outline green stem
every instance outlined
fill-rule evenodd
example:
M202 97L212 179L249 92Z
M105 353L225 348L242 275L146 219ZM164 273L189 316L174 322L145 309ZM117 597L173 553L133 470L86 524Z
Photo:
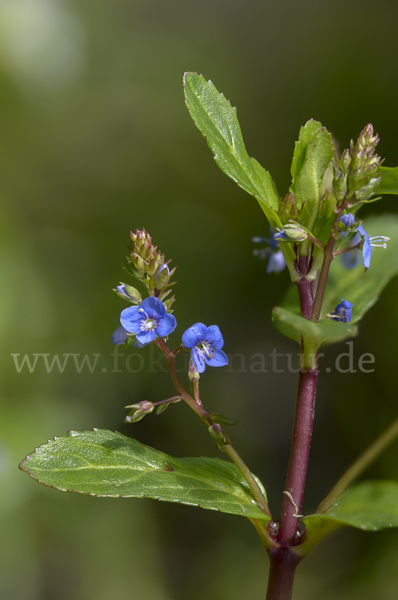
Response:
M325 513L336 501L343 491L369 467L378 457L398 436L398 418L390 425L356 461L341 478L322 502L315 513Z
M249 485L253 495L263 511L266 514L271 518L272 518L268 505L262 492L259 486L253 476L251 472L247 466L238 454L231 444L227 444L223 447L226 453L238 469Z
M331 264L333 260L333 249L335 241L333 233L332 233L326 245L324 254L324 258L318 282L317 289L311 315L311 320L315 322L319 321L324 296L328 277Z
M187 391L180 380L175 363L175 358L164 339L157 338L155 343L162 351L164 355L175 387L180 397L189 405L205 424L207 428L214 424L210 416L203 408ZM234 463L246 481L256 501L264 513L271 518L272 518L267 502L258 484L249 469L241 458L231 444L225 444L224 449L227 454ZM199 395L198 387L198 383L194 384L195 395Z

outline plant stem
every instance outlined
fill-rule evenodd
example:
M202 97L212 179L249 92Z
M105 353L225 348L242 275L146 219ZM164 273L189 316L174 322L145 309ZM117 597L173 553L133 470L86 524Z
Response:
M300 559L300 558L287 548L273 548L269 550L270 562L270 569L267 595L266 600L291 600L292 595L295 571Z
M299 290L300 307L302 316L307 319L311 318L312 307L314 302L312 290L312 283L306 279L305 275L308 271L309 266L308 263L308 256L299 256L298 261L298 269L303 275L301 279L297 283Z
M369 447L355 462L340 479L328 495L319 506L315 513L324 513L333 505L344 490L349 485L363 473L378 457L398 436L398 419L396 419Z
M247 466L238 454L231 444L227 444L223 447L226 453L238 469L249 485L252 492L257 502L265 514L272 518L268 505L261 490L258 485L253 476L251 472Z
M285 548L293 545L299 522L304 492L312 433L316 387L318 371L309 369L300 371L299 376L296 410L291 451L282 509L278 539L279 544Z
M205 424L207 428L214 424L210 416L203 408L187 391L184 387L177 372L175 362L175 358L164 339L157 338L155 343L162 351L164 355L174 384L179 396L189 405ZM271 518L272 518L267 502L258 484L247 466L231 444L225 444L224 450L234 463L246 481L256 501L264 513ZM198 386L194 383L195 395L199 395Z
M312 310L311 316L311 320L315 322L319 321L322 305L324 295L327 281L331 264L333 260L333 249L335 241L333 231L326 245L325 249L324 258L318 282L316 294Z

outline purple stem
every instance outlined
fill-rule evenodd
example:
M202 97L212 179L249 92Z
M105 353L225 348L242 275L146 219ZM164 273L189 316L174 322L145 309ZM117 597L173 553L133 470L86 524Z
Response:
M287 477L284 496L278 538L279 544L283 547L293 546L299 522L304 493L307 470L312 434L316 386L318 371L308 369L300 372L299 377L296 410L291 451Z
M312 433L317 376L318 370L309 369L304 365L300 365L301 369L299 375L296 410L291 450L282 509L278 539L278 543L283 547L288 547L293 545L299 522L304 493ZM309 267L307 257L299 256L298 270L304 275L298 284L301 310L303 317L310 319L314 302L311 282L307 281L305 277Z
M291 550L282 548L273 548L269 550L270 562L270 570L267 595L266 600L289 600L292 598L292 594L295 571L300 559L297 555L294 554Z

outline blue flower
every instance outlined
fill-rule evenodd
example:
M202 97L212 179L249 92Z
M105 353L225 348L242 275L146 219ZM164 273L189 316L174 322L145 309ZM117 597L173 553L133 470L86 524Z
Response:
M350 214L344 214L339 218L339 222L343 224L345 229L348 229L354 225L355 219L354 215Z
M346 300L342 299L340 303L336 306L333 312L326 315L326 316L342 322L347 323L351 321L353 304Z
M286 264L282 251L279 247L278 241L274 239L274 232L272 227L270 225L270 238L262 237L252 237L251 241L254 243L265 243L270 244L268 248L257 249L253 251L253 254L257 256L262 260L269 257L268 263L266 271L268 274L274 272L281 272L285 268Z
M152 342L158 337L162 338L168 336L175 328L177 324L174 316L167 313L166 308L159 298L149 297L144 300L139 307L131 306L122 311L120 319L122 325L112 334L112 342L116 345L122 344L126 341L129 334L136 334L136 340L134 344L137 347L142 347Z
M358 225L358 232L360 233L362 241L362 248L363 262L365 269L369 269L371 260L372 247L380 247L386 250L387 246L387 242L391 239L386 236L377 236L370 238L362 226L363 225Z
M362 253L363 263L365 269L369 269L371 260L372 247L381 247L385 249L390 238L385 236L377 236L370 238L362 225L358 225L357 230L357 234L352 240L350 245L353 247L359 245L360 252ZM360 254L356 249L351 252L343 253L343 261L346 267L350 269L356 266L359 262L360 258ZM354 223L355 217L350 214L344 214L339 220L348 230ZM343 232L341 235L345 236L347 232Z
M207 327L201 323L197 323L185 331L182 337L182 342L186 349L191 349L191 358L195 367L199 373L203 373L206 365L217 367L228 365L228 359L226 355L221 349L224 343L222 335L218 326L214 325Z

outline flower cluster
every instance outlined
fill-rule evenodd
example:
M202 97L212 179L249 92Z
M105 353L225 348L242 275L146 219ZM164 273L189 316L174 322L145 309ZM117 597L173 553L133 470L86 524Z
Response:
M173 296L165 300L171 292L170 286L174 285L170 281L176 269L169 270L168 265L170 261L166 262L163 254L153 245L151 236L144 229L140 230L136 229L135 232L130 232L131 244L129 247L129 254L126 258L126 270L136 278L142 282L147 289L150 295L158 297L163 301L168 311L176 298Z
M379 139L378 135L374 133L372 124L368 124L360 134L356 144L351 140L350 149L345 149L339 161L337 159L338 167L334 169L333 188L336 199L340 202L345 198L349 198L351 207L354 203L361 202L367 202L374 195L381 180L377 175L377 171L380 165L381 159L375 152Z

